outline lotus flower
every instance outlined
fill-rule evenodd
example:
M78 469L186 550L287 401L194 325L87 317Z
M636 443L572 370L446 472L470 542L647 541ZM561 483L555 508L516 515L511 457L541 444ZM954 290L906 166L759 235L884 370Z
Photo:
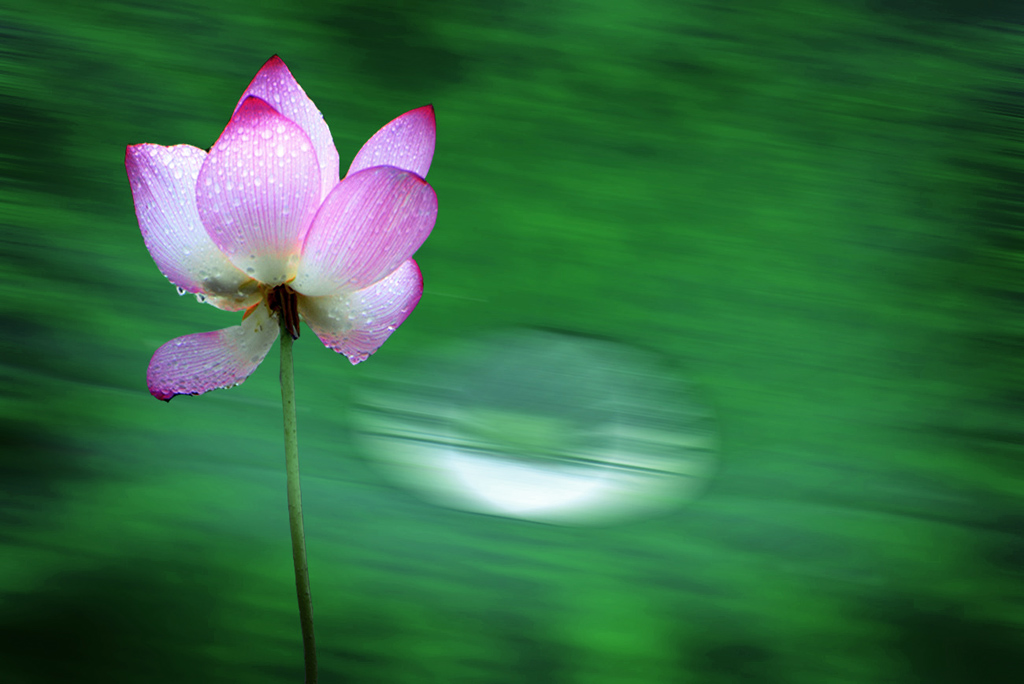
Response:
M282 317L292 338L298 338L300 318L307 323L326 346L344 355L355 365L375 352L416 306L422 293L422 276L412 256L434 227L437 209L436 194L425 180L435 147L435 121L432 105L409 111L380 129L359 151L343 179L339 180L339 156L323 116L276 55L263 66L242 95L227 126L209 152L187 145L138 144L127 147L126 166L142 236L157 266L180 293L193 292L199 300L228 311L246 311L241 324L217 331L187 335L167 342L153 356L146 376L151 394L165 401L179 394L197 394L242 383L263 360L279 334Z

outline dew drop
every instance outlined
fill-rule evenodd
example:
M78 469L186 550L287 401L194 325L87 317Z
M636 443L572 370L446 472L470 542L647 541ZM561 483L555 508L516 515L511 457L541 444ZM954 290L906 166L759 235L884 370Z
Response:
M176 288L177 294L180 296L184 296L187 292L188 291L184 288L180 286L179 286L177 287Z
M205 303L207 301L207 297L203 294L202 293L198 293L195 295L197 302L201 303Z

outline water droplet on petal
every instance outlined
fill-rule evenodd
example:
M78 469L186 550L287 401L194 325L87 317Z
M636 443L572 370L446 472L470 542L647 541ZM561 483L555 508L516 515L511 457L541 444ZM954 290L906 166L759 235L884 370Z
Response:
M180 286L179 285L176 289L178 295L181 296L185 295L188 291L186 289Z

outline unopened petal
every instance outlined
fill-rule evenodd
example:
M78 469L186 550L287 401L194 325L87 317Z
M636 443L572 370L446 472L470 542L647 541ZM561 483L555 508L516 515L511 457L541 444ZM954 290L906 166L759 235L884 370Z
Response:
M416 174L390 167L377 166L348 176L328 195L315 218L306 239L293 289L305 295L321 296L344 290L362 289L386 276L411 257L430 233L436 220L437 199L432 187Z
M238 310L255 289L255 282L231 263L215 244L203 226L198 211L195 198L196 181L207 152L189 145L163 146L152 144L130 145L126 151L125 164L132 191L138 221L146 245L161 272L175 285L187 291L215 298L221 308Z
M236 111L250 95L258 97L266 102L277 111L300 126L310 139L319 164L321 176L321 200L339 182L339 156L329 129L321 113L297 82L283 61L276 55L267 61L253 79L239 101Z
M319 297L300 297L299 304L302 317L326 346L346 356L353 365L359 363L375 352L404 321L419 302L423 287L421 274L415 260L409 259L388 277L365 289L349 293Z
M197 395L216 389L231 387L240 384L252 374L265 357L277 337L279 329L277 319L271 316L265 306L261 306L240 325L216 331L183 336L170 341L161 346L152 357L147 374L147 383L152 396L167 401L179 394Z
M435 148L436 132L436 124L433 106L427 105L403 114L380 129L361 149L350 166L347 175L351 175L361 170L375 166L391 166L411 172L425 178L430 167Z
M197 179L196 194L199 214L209 235L235 266L262 283L273 285L284 283L294 275L300 246L320 199L320 169L309 138L299 125L279 113L262 99L250 96L239 107L202 165Z

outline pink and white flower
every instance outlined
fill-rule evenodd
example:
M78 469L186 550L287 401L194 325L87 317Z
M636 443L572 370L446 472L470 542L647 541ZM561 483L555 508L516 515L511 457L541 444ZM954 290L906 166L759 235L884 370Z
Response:
M359 151L343 179L339 180L339 156L324 118L279 57L274 56L260 69L240 99L227 126L209 152L187 145L138 144L127 147L126 166L142 236L157 266L180 293L189 292L222 310L246 312L240 325L212 332L187 335L167 342L152 356L147 375L149 390L158 399L169 400L177 394L196 394L240 384L257 368L277 338L282 316L292 337L297 338L301 318L327 346L357 364L375 352L416 306L422 293L422 277L413 256L435 225L437 196L425 180L435 148L435 121L432 105L409 111L380 129Z

